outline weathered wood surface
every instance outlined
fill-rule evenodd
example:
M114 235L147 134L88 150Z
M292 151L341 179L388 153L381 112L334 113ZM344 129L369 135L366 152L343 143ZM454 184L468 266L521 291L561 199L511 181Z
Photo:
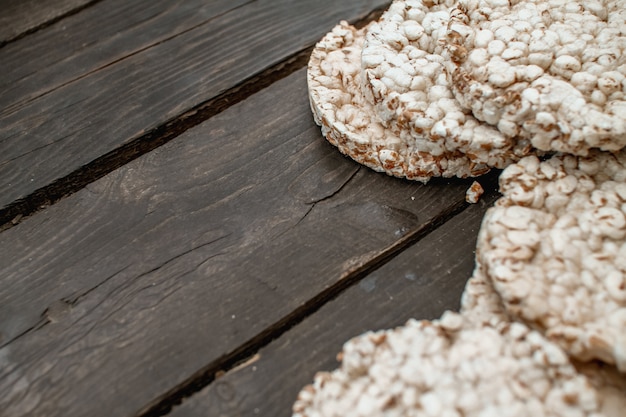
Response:
M3 93L0 97L0 114L12 113L37 98L87 76L110 65L114 65L131 56L175 37L254 0L215 0L208 2L200 0L186 0L175 2L167 0L140 1L136 0L105 0L46 29L33 34L23 40L0 50L0 89Z
M0 210L61 178L98 164L108 173L102 158L127 145L162 139L164 130L229 90L243 100L201 124L0 234L0 416L159 416L183 397L185 402L170 413L175 416L288 415L297 391L320 369L332 369L342 342L366 330L396 326L410 317L435 318L445 309L456 308L463 285L472 269L474 241L480 218L495 194L468 208L463 197L471 181L435 180L427 185L394 179L358 166L324 141L310 114L303 69L257 93L247 87L269 68L277 80L292 56L304 53L340 19L357 21L389 1L191 0L57 0L12 2L0 0L0 27L0 53ZM234 363L247 358L249 363L231 370ZM6 20L6 11L24 17Z
M0 0L0 45L2 45L40 27L78 10L95 1L90 0Z
M132 415L198 374L219 369L222 358L244 346L253 346L260 335L281 327L313 298L342 284L362 267L379 262L405 238L418 232L455 207L461 207L469 181L433 181L427 187L361 169L323 141L310 115L303 69L194 129L9 230L0 233L0 252L5 260L0 271L0 331L4 345L0 352L0 409L9 415L84 416Z
M184 401L182 405L173 409L171 417L227 416L233 417L264 416L287 417L291 415L291 407L300 389L312 382L315 371L330 370L337 368L336 355L347 340L366 331L391 328L404 324L408 318L425 319L438 318L446 310L457 310L465 282L471 275L474 265L474 246L483 213L494 199L496 192L491 192L476 205L470 207L352 287L254 355L247 361L229 371L201 391Z
M116 53L122 58L127 51L118 51L111 56L109 65L100 62L90 71L70 82L62 83L48 92L10 107L0 115L0 208L43 187L142 135L148 131L167 122L263 70L312 45L340 19L356 20L366 15L378 6L386 4L383 0L310 1L272 0L255 0L220 15L218 19L210 19L166 41L141 49L120 60L112 58ZM28 51L30 42L36 42L37 37L28 36L8 46ZM62 21L36 34L41 37L63 25ZM130 39L138 36L136 31L130 30L121 35ZM93 7L103 7L114 0L104 0ZM60 64L54 67L54 73L62 72L65 66ZM88 9L70 18L81 20ZM72 59L65 59L69 67L78 63ZM4 62L2 55L4 48L0 50L0 62ZM93 21L85 20L83 24L92 25Z

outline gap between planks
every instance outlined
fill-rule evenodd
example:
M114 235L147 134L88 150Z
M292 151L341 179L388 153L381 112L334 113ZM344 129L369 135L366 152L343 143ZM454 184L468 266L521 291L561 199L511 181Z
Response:
M19 33L12 37L4 40L0 40L0 48L24 38L25 37L40 30L44 29L66 18L74 15L102 1L103 0L92 0L82 5L78 6L48 20L43 21L40 23Z
M198 105L119 148L100 157L70 174L34 192L30 195L11 204L0 212L0 232L17 224L23 219L76 192L92 182L135 159L163 145L193 127L198 125L307 65L313 45L245 80L216 97ZM222 374L250 360L257 352L319 310L323 305L339 296L346 290L454 217L467 208L467 203L460 201L449 207L431 221L381 251L371 259L349 271L337 283L318 294L290 314L258 334L235 350L211 363L184 382L154 401L138 413L138 417L153 417L167 414L173 406L207 386ZM102 0L95 0L52 21L46 23L20 36L24 36L80 11ZM360 27L379 17L386 7L373 10L369 15L353 24Z
M467 209L471 205L463 201L457 201L427 223L398 240L362 264L356 265L352 270L348 270L335 284L316 295L290 314L267 328L230 353L208 364L205 368L198 371L187 380L154 401L136 414L136 417L155 417L167 415L173 407L200 391L222 375L231 370L253 360L259 351L318 311L327 303L337 298L348 289L396 257L402 252L420 241L444 224ZM492 173L483 177L483 185L490 188L496 188L498 174Z
M97 158L88 164L16 201L12 202L0 211L0 233L18 224L23 220L75 193L86 186L139 157L167 143L188 130L202 123L302 68L306 66L314 46L313 45L296 53L284 60L243 81L215 97L195 106L167 122L147 132L124 145ZM351 23L360 28L379 18L389 4L373 10L363 18ZM85 5L39 27L41 29L63 18L74 14L100 1L96 0Z

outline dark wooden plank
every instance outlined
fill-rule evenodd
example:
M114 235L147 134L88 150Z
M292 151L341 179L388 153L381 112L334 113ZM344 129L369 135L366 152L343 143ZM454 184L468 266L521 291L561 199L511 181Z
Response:
M474 266L474 250L476 235L484 212L494 199L496 192L492 192L478 204L472 206L351 288L253 356L249 360L227 372L197 394L185 400L181 406L175 408L169 417L228 416L290 416L292 405L300 389L312 381L315 372L337 368L336 356L345 341L366 331L392 328L404 324L408 318L427 319L438 318L446 310L457 310L465 281L470 276Z
M340 19L358 19L382 4L385 0L367 0L296 2L289 0L257 0L172 39L142 51L42 96L13 111L0 115L0 208L66 175L154 128L182 114L194 106L207 100L253 75L312 45Z
M4 44L52 21L56 20L89 4L95 0L21 0L17 1L13 0L0 0L0 45Z
M427 186L393 178L361 168L324 142L310 115L304 69L213 118L153 152L142 157L0 235L0 251L5 261L0 270L0 332L5 343L0 352L0 408L16 415L76 416L129 415L206 367L218 366L221 358L279 323L322 291L345 280L352 271L377 259L401 239L431 222L442 210L462 203L469 181L435 181Z
M104 0L87 9L25 39L0 50L0 89L3 93L0 97L0 113L12 113L34 99L141 51L170 39L199 25L206 24L209 20L219 18L222 14L254 0L216 0L208 2L201 0L185 0L174 2L167 0Z

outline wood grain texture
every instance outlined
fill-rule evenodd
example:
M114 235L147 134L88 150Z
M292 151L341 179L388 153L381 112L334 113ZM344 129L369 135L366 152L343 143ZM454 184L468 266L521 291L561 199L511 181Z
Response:
M493 202L496 192L491 192L476 205L472 206L351 288L253 356L247 361L229 371L197 394L185 400L182 405L173 409L170 417L226 416L235 417L269 416L284 417L291 416L291 407L300 389L312 382L315 372L322 370L330 371L338 366L336 355L347 340L369 330L389 329L404 324L409 318L430 319L438 318L446 310L458 310L461 295L465 282L471 275L474 265L474 251L476 236L485 210Z
M14 415L79 416L130 415L208 365L219 364L219 359L284 318L315 295L338 282L409 233L428 223L439 213L463 200L469 181L434 181L427 186L395 179L359 167L321 139L319 128L313 124L306 93L305 70L301 70L193 129L173 141L125 166L37 215L0 234L0 251L4 258L0 271L0 363L0 408Z
M4 91L0 98L0 114L11 113L24 106L34 99L122 60L208 22L253 0L216 0L208 2L201 0L183 0L175 2L168 0L104 0L54 25L0 50L0 91Z
M356 19L366 15L377 6L386 3L382 0L316 1L258 0L234 10L169 40L151 47L54 90L0 116L0 207L22 198L83 166L152 129L175 118L196 105L210 99L257 73L312 45L341 19Z
M92 0L21 0L17 1L13 0L0 0L0 45L19 37L24 34L85 6L94 1Z

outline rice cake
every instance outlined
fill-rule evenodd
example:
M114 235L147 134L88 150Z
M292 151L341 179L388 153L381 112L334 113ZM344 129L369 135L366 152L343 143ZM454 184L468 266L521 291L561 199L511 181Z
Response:
M499 0L463 0L453 12L454 16L447 28L445 62L455 96L464 108L471 110L475 117L494 126L508 137L522 137L528 139L535 148L546 151L556 151L585 156L591 147L614 152L626 146L626 55L626 0L525 0L512 2Z
M494 326L513 321L508 315L498 294L482 270L481 265L477 265L473 274L466 284L461 301L461 313L467 321L480 325L490 325ZM622 417L626 406L626 374L620 373L615 366L597 361L583 362L573 360L572 363L579 372L586 376L596 391L601 412L607 417Z
M473 325L456 313L446 312L439 321L411 320L405 325L392 330L366 333L347 342L340 357L342 361L341 366L333 372L319 372L312 383L301 391L293 407L294 417L332 417L359 416L414 417L421 416L452 417L495 416L502 417L551 416L600 416L597 394L583 375L579 374L561 349L521 323L504 323L498 327Z
M381 123L372 106L364 97L362 92L361 65L361 53L365 32L368 28L359 30L342 21L316 45L309 61L307 75L310 102L315 121L321 127L323 135L342 152L358 162L375 170L399 177L426 182L433 177L464 177L481 175L489 171L489 167L484 164L475 163L467 156L455 151L434 156L415 141L408 141L400 136L398 132L388 128Z
M626 371L626 151L616 154L592 151L588 157L557 155L542 163L535 157L528 157L504 170L500 178L500 189L503 195L485 215L477 241L477 259L501 299L508 314L540 330L551 340L559 344L572 356L582 361L598 359L617 366L622 371Z
M527 141L506 137L495 128L477 120L454 98L444 65L442 37L446 37L451 8L455 1L428 2L419 0L396 0L377 22L371 25L366 34L362 55L363 91L367 100L372 104L383 125L398 135L404 142L413 144L415 148L434 157L442 163L448 163L450 156L456 160L462 155L471 165L502 168L532 151Z
M477 265L471 277L466 284L462 295L460 312L468 321L479 324L494 324L511 321L505 310L499 295L492 286L491 282L487 279L481 266Z

